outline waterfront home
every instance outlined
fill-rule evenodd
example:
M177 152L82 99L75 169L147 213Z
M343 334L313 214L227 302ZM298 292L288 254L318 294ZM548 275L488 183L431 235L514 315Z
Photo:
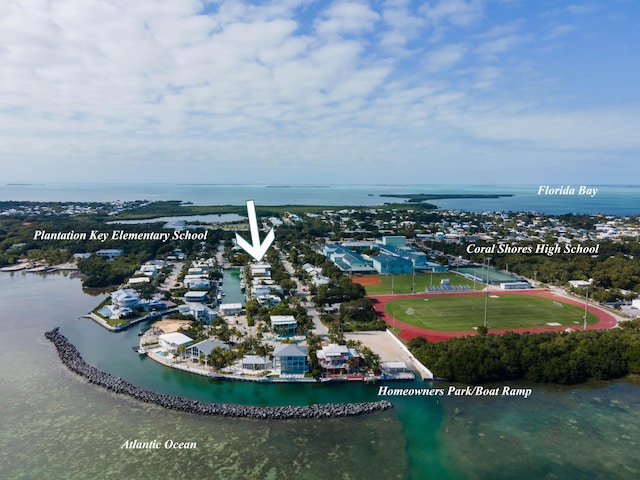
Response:
M268 306L276 306L280 304L282 300L281 299L281 298L276 295L270 295L263 295L256 297L256 299L261 306L267 305Z
M315 352L322 369L323 374L333 375L340 374L347 374L359 364L359 357L355 350L347 348L346 345L330 344Z
M237 315L241 313L243 308L241 303L228 303L224 304L221 304L218 308L222 315Z
M222 350L228 350L229 346L225 343L221 341L208 339L198 343L190 346L185 349L185 357L190 359L199 360L201 354L207 357L217 348L219 348Z
M217 312L211 308L207 306L200 303L194 303L190 302L179 306L178 309L179 313L186 315L192 315L195 320L201 321L205 323L209 323L212 319L213 321L217 316Z
M307 347L290 344L280 344L275 349L273 353L273 368L280 371L281 375L302 375L310 369L307 362Z
M114 320L125 318L134 314L133 309L126 307L120 307L117 305L112 304L110 305L106 305L101 308L98 313L104 317Z
M242 359L242 368L246 370L263 371L268 369L271 367L271 363L268 357L264 356L249 355L245 355Z
M126 288L128 289L120 289L115 291L111 293L111 299L112 303L121 309L124 308L133 308L137 307L140 303L140 298L137 292L133 289Z
M191 290L208 290L211 288L211 284L210 280L201 276L192 275L188 275L184 277L183 283L185 287Z
M177 350L177 348L183 345L187 345L193 342L191 338L179 332L163 334L158 337L158 341L161 347L163 347L167 352L171 353L175 353Z
M271 277L271 265L268 263L258 263L250 265L251 274L253 278L262 277Z
M276 334L280 336L286 337L295 335L297 326L297 321L293 315L271 315L270 320L272 331Z
M188 302L202 303L206 301L208 297L208 292L206 291L189 291L185 293L184 298L185 301Z

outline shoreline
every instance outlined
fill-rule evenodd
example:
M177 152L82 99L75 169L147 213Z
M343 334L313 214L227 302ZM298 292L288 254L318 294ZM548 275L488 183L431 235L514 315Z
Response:
M116 393L124 394L136 399L149 403L154 403L162 407L183 412L211 416L218 416L239 417L270 420L314 418L330 418L354 416L392 409L394 404L386 400L372 402L337 404L315 404L306 406L263 407L228 404L207 403L172 395L158 393L132 384L119 377L113 376L100 370L93 366L86 363L79 352L56 327L44 334L47 339L53 343L62 362L68 369L85 378L91 383L101 386Z

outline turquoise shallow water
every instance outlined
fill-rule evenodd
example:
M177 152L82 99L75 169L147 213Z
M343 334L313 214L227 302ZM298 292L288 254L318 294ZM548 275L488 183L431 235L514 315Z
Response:
M634 453L640 440L639 385L622 382L567 388L534 386L533 395L527 399L494 397L392 398L394 410L356 418L304 421L263 422L243 419L206 418L172 412L116 395L84 382L61 365L51 345L43 338L44 331L58 324L87 360L102 369L155 390L211 401L266 405L375 400L377 387L360 385L263 385L214 381L165 368L133 353L138 329L115 334L79 317L101 300L82 293L79 281L58 275L1 274L0 279L0 308L3 333L0 339L0 396L4 413L0 438L0 478L177 478L295 478L312 479L413 478L417 479L508 478L632 478L640 476L640 463ZM133 451L119 448L126 440L168 440L197 442L197 449L180 451L161 450Z
M306 185L224 185L204 184L198 185L145 183L141 184L78 184L51 183L53 184L14 185L0 184L0 201L10 200L21 201L70 201L157 200L173 200L178 199L200 205L244 205L247 200L254 200L257 206L264 205L380 205L393 202L402 202L403 199L384 197L379 195L412 194L509 194L514 196L502 198L435 200L431 202L444 209L481 212L486 211L532 211L551 214L576 213L624 215L640 214L640 185L597 186L599 192L593 197L577 194L580 185L573 185L576 195L538 195L539 185L321 185L314 186Z

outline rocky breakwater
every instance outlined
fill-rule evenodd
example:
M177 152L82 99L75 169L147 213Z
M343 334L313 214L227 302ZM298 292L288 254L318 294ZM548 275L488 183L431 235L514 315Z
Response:
M287 419L310 418L343 417L357 415L390 409L394 406L388 401L382 401L347 404L319 404L303 406L261 407L224 404L215 404L186 399L181 397L154 392L131 384L119 377L108 374L86 363L78 351L57 328L45 333L45 337L55 345L60 359L69 369L84 377L90 382L104 387L114 392L128 395L136 399L146 402L154 403L163 407L175 410L203 415L216 415L264 419Z

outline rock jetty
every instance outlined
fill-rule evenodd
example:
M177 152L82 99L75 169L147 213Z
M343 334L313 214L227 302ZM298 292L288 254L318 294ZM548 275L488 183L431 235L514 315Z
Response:
M59 331L59 326L54 329L45 333L45 337L55 345L60 359L72 371L86 378L89 382L106 388L116 393L124 394L145 402L154 403L163 407L179 411L203 415L215 415L261 419L290 419L340 417L353 416L391 409L393 405L388 401L342 404L319 404L304 406L261 407L226 404L215 404L186 399L181 397L154 392L131 384L121 378L101 371L85 362L77 349Z

